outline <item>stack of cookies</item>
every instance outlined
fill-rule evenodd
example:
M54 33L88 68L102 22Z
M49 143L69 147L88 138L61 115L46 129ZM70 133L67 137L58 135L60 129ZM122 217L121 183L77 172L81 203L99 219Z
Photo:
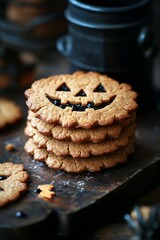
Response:
M132 90L131 86L125 83L121 83L102 74L95 72L86 72L78 71L72 74L67 74L57 75L35 81L30 88L25 91L25 95L27 99L26 103L28 107L28 115L25 130L28 139L24 147L25 151L38 161L44 161L50 168L63 170L67 172L85 172L83 171L97 172L106 168L110 168L127 161L129 155L134 152L135 136L135 130L136 110L138 109L137 98L137 93Z

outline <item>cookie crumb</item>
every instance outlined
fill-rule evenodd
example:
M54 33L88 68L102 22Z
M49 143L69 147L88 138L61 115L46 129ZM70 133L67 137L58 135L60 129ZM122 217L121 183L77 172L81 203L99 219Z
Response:
M38 186L37 190L41 190L40 191L38 195L40 198L47 199L51 199L55 194L55 192L51 190L55 189L54 188L53 185L49 184L44 184L42 185L38 185Z
M26 214L24 212L20 211L16 211L15 216L17 218L22 218L26 217Z
M9 143L5 146L5 148L7 151L11 151L15 150L15 146L13 144Z

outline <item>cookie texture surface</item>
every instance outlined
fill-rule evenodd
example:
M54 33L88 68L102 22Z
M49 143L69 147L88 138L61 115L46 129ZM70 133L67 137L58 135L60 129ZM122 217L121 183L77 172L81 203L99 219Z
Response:
M46 148L48 152L49 151L52 152L57 155L61 156L65 156L70 155L75 158L80 157L88 157L92 155L101 155L107 153L112 152L127 145L129 142L130 138L134 136L135 130L135 124L131 124L133 125L127 127L122 133L118 139L104 141L99 143L75 143L68 141L62 141L46 136L43 135L36 130L36 129L32 128L30 124L28 122L28 125L25 130L25 132L28 136L33 137L33 142L37 144L39 148Z
M118 138L123 128L130 124L135 120L136 114L135 112L131 113L131 115L127 118L123 120L118 123L115 123L111 125L105 126L98 126L90 129L76 128L65 128L63 127L59 124L50 124L45 122L38 118L36 118L34 113L30 111L29 110L28 116L28 120L33 128L36 128L38 132L39 132L45 135L50 135L55 139L64 140L68 140L77 143L86 142L90 142L97 143L105 140L109 138Z
M57 75L35 81L30 88L25 91L25 95L27 99L26 103L29 109L33 111L37 117L48 123L56 124L60 124L64 127L74 127L91 128L98 125L102 126L111 124L114 122L119 121L128 117L130 112L134 111L138 108L138 104L136 103L137 93L133 91L130 85L123 83L119 83L105 75L94 72L79 72L81 71L70 74Z
M31 155L33 155L35 160L42 162L44 162L48 155L48 153L46 149L45 148L43 149L38 147L37 144L34 143L32 138L29 138L26 142L24 146L25 151Z
M15 164L10 162L0 163L0 207L1 207L19 198L21 193L25 191L27 188L28 175L27 171L24 170L24 168L23 164Z
M14 124L19 120L22 118L22 112L20 107L14 102L8 99L2 98L0 98L0 129L1 129L9 125L13 125Z
M39 155L41 156L40 150L41 151L45 151L46 155L45 156L44 161L48 166L50 168L56 169L60 169L70 173L80 173L85 171L94 172L98 172L102 170L103 169L112 168L116 166L118 164L122 164L127 162L128 156L134 152L134 144L135 138L132 138L127 146L117 151L107 154L105 154L101 156L92 156L88 158L74 158L70 156L58 156L51 152L49 152L45 149L40 149L30 138L25 144L25 149L27 153L31 154L34 158L35 160L39 161L37 153L37 150L39 150ZM30 151L31 149L32 147L32 151Z

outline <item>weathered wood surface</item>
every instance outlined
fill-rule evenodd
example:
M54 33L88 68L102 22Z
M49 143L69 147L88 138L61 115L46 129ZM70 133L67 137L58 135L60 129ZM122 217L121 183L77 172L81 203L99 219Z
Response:
M17 95L12 97L15 101L22 106L23 112L23 120L18 124L5 130L0 133L0 162L4 162L9 161L17 163L23 163L29 174L29 178L28 189L26 193L16 201L0 209L0 239L6 239L15 236L16 240L20 236L26 239L38 229L40 230L35 234L43 235L45 230L52 235L57 234L64 236L70 236L74 235L78 232L82 234L91 230L112 219L123 209L127 208L128 204L134 203L137 198L154 186L160 182L160 144L160 123L158 113L142 115L137 118L137 139L135 152L128 160L127 164L109 170L105 170L99 173L68 174L62 171L58 171L48 168L45 164L34 161L30 156L25 153L24 149L24 144L27 138L24 134L24 129L26 122L27 109L25 105L25 97ZM39 198L35 192L38 184L53 183L56 195L52 201L47 202ZM5 150L6 143L13 143L16 148L12 153ZM16 211L22 211L26 216L18 219L15 215Z

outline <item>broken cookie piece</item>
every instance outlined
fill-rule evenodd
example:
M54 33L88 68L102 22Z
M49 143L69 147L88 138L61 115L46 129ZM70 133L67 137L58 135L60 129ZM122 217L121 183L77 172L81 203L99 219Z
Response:
M55 194L55 192L51 190L55 189L54 188L52 184L42 184L44 185L39 185L37 189L38 196L41 198L46 199L52 199L52 198Z
M24 165L22 164L15 164L11 162L0 163L0 208L8 203L13 201L19 198L21 193L25 191L27 188L28 175L27 171L24 170Z

